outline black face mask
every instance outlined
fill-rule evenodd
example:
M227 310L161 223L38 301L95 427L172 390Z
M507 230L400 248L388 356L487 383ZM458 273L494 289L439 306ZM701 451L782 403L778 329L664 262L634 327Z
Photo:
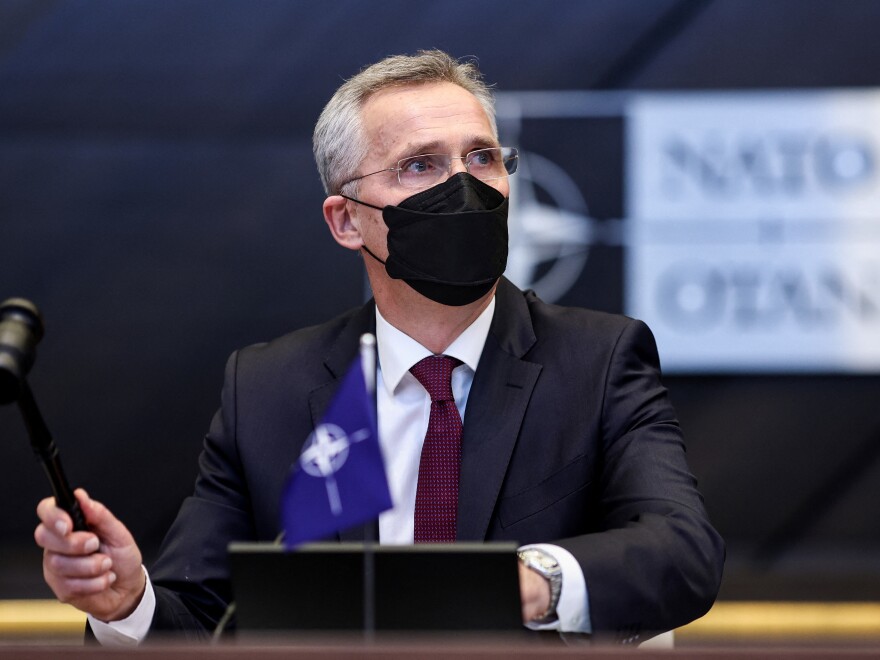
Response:
M401 279L425 297L444 305L461 306L475 301L487 293L505 271L508 253L508 200L497 190L468 173L458 173L442 183L409 197L396 206L378 207L344 195L347 199L382 211L384 221L389 229L387 239L389 256L384 262L364 246L365 251L385 266L390 278Z

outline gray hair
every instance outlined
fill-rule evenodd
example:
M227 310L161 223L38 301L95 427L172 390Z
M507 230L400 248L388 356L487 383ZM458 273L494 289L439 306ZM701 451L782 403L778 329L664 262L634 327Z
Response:
M362 70L343 84L336 92L324 108L317 122L313 136L313 152L325 192L329 195L340 193L341 184L354 177L358 168L367 155L368 145L362 123L361 108L372 95L387 88L441 82L449 82L460 86L474 95L483 108L490 123L493 135L497 138L494 102L489 86L483 82L482 75L474 62L462 62L439 50L423 50L412 56L404 55L390 56Z

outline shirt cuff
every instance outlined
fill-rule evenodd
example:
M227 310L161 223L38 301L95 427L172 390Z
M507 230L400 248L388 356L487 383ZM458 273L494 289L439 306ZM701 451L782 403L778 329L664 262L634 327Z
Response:
M567 632L592 633L589 605L588 591L582 569L573 555L562 547L550 544L531 544L520 548L520 550L534 548L542 551L553 557L560 565L562 576L562 585L559 601L557 605L557 621L545 624L527 623L528 628L536 630L557 630L561 632Z
M142 566L146 580L145 590L140 602L134 611L126 618L118 621L108 622L101 621L88 614L87 618L90 626L96 638L101 645L110 646L136 646L146 638L155 612L156 602L155 594L146 568Z

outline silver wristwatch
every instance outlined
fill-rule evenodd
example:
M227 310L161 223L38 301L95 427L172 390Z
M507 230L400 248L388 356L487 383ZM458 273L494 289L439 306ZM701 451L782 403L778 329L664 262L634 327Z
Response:
M562 573L560 565L553 556L537 548L529 548L517 552L519 559L522 564L547 579L550 587L550 603L546 612L538 618L532 620L533 623L544 624L555 622L558 618L557 609L562 587Z

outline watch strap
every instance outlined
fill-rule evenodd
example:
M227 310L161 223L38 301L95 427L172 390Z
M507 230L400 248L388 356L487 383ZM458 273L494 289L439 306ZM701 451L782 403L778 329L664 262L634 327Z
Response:
M551 555L543 550L536 548L527 548L517 552L519 559L523 565L539 574L548 581L550 588L550 602L547 610L540 617L533 619L531 623L544 624L551 623L558 620L557 610L562 588L562 572L558 561Z

